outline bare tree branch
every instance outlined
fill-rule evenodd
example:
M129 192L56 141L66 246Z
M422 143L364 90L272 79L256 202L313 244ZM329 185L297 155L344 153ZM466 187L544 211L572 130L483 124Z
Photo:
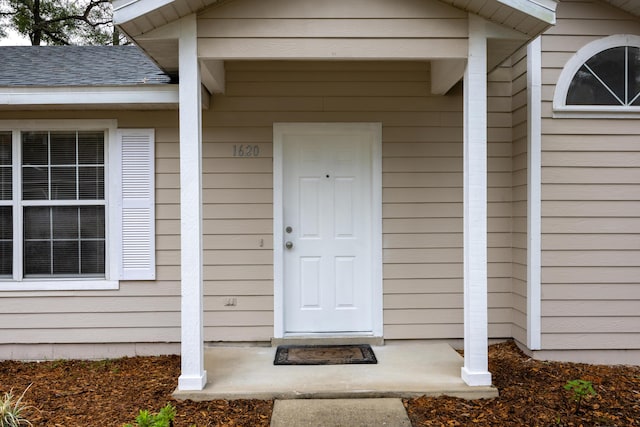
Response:
M0 0L0 37L5 36L5 29L11 28L19 33L29 37L32 44L37 45L42 43L53 44L110 44L116 41L120 42L120 37L113 26L110 0Z

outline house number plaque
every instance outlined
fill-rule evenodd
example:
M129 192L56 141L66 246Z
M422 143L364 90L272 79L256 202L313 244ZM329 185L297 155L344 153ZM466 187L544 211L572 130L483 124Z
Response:
M260 145L242 144L233 144L233 157L259 157L260 153Z

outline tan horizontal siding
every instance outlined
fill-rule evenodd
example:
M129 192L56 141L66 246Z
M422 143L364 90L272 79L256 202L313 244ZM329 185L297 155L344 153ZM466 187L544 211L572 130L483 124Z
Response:
M463 313L463 309L449 309L445 308L439 309L414 309L392 310L387 310L385 320L388 325L423 324L455 324L459 322L458 320ZM510 321L511 312L510 308L497 308L490 311L489 320L489 324L506 323Z
M393 336L399 336L405 339L423 339L425 334L425 326L414 324L404 325L385 325L385 334ZM463 324L435 324L429 326L429 334L431 339L451 339L451 337L463 337ZM511 337L511 323L503 323L501 324L489 324L488 333L490 337L501 338Z
M543 76L542 231L542 341L543 349L556 350L591 349L636 349L640 347L640 257L640 149L636 143L640 129L637 120L554 118L551 105L557 80L567 61L587 43L613 34L640 34L640 24L636 18L602 2L591 0L559 2L557 11L558 23L543 36Z
M632 267L587 266L565 266L561 267L555 266L545 266L542 270L542 279L543 283L552 283L557 285L562 283L571 284L595 284L604 283L608 284L615 283L622 283L637 284L640 271L640 266L636 265Z
M385 281L385 294L414 294L419 293L428 294L451 293L462 292L462 284L459 278L437 278L433 279L425 278L417 279L389 279ZM511 291L511 278L500 278L494 277L492 280L492 291L502 293Z
M41 327L31 329L27 332L23 329L4 329L2 337L5 342L17 344L46 343L58 344L75 343L121 343L125 338L127 342L178 342L180 338L180 325L171 327L138 327L133 325L123 328L116 328L109 326L85 328L81 325L68 325L67 327L55 329L49 329Z
M316 121L382 122L383 131L383 223L385 315L385 338L461 338L462 334L462 92L458 85L446 97L429 95L429 64L421 62L342 62L338 63L250 62L226 62L227 93L213 97L211 109L203 112L204 275L205 341L267 341L273 336L273 256L272 123L277 122ZM157 233L158 281L123 283L120 291L48 293L15 293L2 301L4 315L20 314L29 327L5 329L10 340L22 333L21 342L94 342L98 335L105 342L179 341L180 280L179 163L177 113L162 113L153 121L154 112L101 113L108 117L121 116L129 126L136 127L136 120L157 128ZM511 243L512 159L510 139L510 92L502 86L509 84L499 72L491 86L496 95L489 100L491 126L489 134L489 312L491 337L509 337L511 301ZM258 158L233 158L233 148L240 143L259 146ZM446 325L436 316L443 307L452 307ZM46 117L44 113L29 113L31 118ZM62 325L64 313L70 313L66 323Z
M383 122L383 228L385 301L391 298L408 307L414 299L429 296L421 309L430 310L447 305L450 298L461 302L462 284L462 100L459 87L446 97L429 95L429 66L425 63L406 62L394 63L255 62L226 62L227 94L213 98L213 108L205 113L204 158L205 232L207 295L225 292L223 298L208 304L208 310L220 311L227 298L233 296L232 282L236 280L253 283L254 296L262 289L267 293L272 292L272 239L259 243L270 235L272 226L271 153L272 122L316 121ZM490 236L491 310L504 310L510 268L509 235L511 169L509 139L504 127L509 125L505 111L494 108L489 115L496 124L490 133L489 158ZM256 159L233 159L230 155L234 145L247 143L259 145L260 157ZM432 329L428 316L417 320L422 326L421 338L438 338L440 331ZM385 323L385 338L415 337L415 331L408 335L394 325ZM205 335L223 340L231 330L207 324ZM248 301L257 304L250 309L263 313L273 311L273 299ZM391 310L398 319L406 319L405 308L385 306L385 314ZM452 317L458 331L463 319L458 309ZM237 335L234 340L254 339L255 335ZM246 310L243 299L238 297L238 309ZM267 325L256 325L256 331L265 332ZM497 317L496 325L508 321ZM217 290L218 283L225 283L224 289Z
M180 335L180 293L179 254L179 232L172 223L179 219L176 178L172 171L178 172L178 115L176 111L78 111L2 112L2 119L117 119L119 128L156 128L156 179L157 187L156 208L159 220L156 224L156 244L158 263L156 281L121 282L119 290L95 291L2 292L0 296L0 311L3 317L0 329L1 341L7 343L88 343L101 342L112 343L135 342L178 342Z
M596 318L587 316L577 317L566 317L560 316L558 317L545 317L543 324L544 329L554 330L557 333L580 333L581 331L588 330L592 333L623 333L640 334L640 319L636 316L630 317L614 316L602 318Z
M390 5L378 0L364 3L333 0L325 1L320 8L308 0L280 0L267 6L263 2L251 0L241 6L229 3L215 5L200 13L198 19L198 49L201 56L215 58L304 58L313 59L339 57L363 58L394 58L401 59L433 57L440 58L465 56L468 33L467 15L459 9L440 3L407 0ZM330 85L337 90L339 85Z
M635 300L640 299L640 287L632 283L622 284L608 283L604 283L587 284L582 283L578 284L560 284L556 286L553 284L547 284L544 289L542 297L548 300L575 300L577 295L581 299L597 300L608 299L621 300L628 299Z
M222 341L230 342L239 341L256 342L265 341L265 337L269 337L273 336L273 327L272 323L267 325L235 326L224 326L206 325L204 335L205 342Z
M510 322L512 323L514 338L519 339L523 337L526 344L527 315L526 311L527 251L527 172L528 153L527 142L528 128L527 89L527 53L526 48L522 48L511 57L510 75L511 85L511 128L512 132L511 181L511 195L512 199L511 208L512 219L511 260L512 264L511 287L512 297Z
M542 338L542 348L570 350L583 350L588 349L592 350L637 349L640 343L640 333L593 333L585 334L584 332L577 333L558 333L560 334L550 333L544 334Z
M51 329L55 330L66 329L71 325L81 325L81 327L90 329L97 328L102 328L107 325L112 328L117 329L128 328L132 325L136 325L141 328L170 328L179 323L180 312L159 311L154 311L127 313L111 312L97 314L94 312L79 312L48 313L46 329ZM19 329L28 330L42 328L39 318L31 314L15 313L4 313L0 315L0 320L5 324L11 324L13 329Z
M287 19L271 18L235 18L216 17L212 18L200 18L198 28L198 38L205 38L318 38L467 38L468 28L465 18L413 18L409 19L397 18L393 19L365 18L327 18L320 20L316 18L291 18Z
M370 18L386 18L390 16L395 16L399 18L466 18L466 13L443 3L427 3L417 0L404 1L400 3L390 4L383 0L360 0L347 3L339 0L326 0L323 4L323 8L310 8L307 3L293 0L280 0L267 4L259 0L251 0L240 5L231 2L218 6L213 6L199 14L199 18L208 19L216 17L225 18L284 18L288 19L299 18L355 18L364 15Z

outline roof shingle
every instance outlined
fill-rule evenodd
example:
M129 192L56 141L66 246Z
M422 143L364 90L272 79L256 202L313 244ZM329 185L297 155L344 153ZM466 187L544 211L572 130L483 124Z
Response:
M171 84L171 79L136 46L9 46L0 48L0 87L29 87L38 86L43 87L58 86L126 86L147 84Z

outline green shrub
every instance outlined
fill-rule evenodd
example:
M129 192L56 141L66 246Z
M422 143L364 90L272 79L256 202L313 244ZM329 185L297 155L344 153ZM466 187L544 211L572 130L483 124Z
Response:
M135 420L136 424L135 425L139 427L172 427L176 413L176 409L170 404L168 404L160 410L157 414L152 414L147 410L140 410L138 415ZM123 427L135 427L131 424L127 424Z
M596 394L591 382L586 380L578 379L569 381L565 384L564 388L573 392L571 399L576 403L576 407L575 411L576 413L580 410L581 404L584 398L588 396L595 396Z

